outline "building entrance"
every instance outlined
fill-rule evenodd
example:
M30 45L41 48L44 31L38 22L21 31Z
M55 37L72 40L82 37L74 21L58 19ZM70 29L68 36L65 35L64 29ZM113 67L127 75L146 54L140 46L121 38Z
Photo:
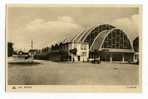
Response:
M80 56L78 56L78 61L80 61Z
M101 59L101 61L111 61L109 62L114 61L125 61L125 57L124 53L102 53L100 57Z

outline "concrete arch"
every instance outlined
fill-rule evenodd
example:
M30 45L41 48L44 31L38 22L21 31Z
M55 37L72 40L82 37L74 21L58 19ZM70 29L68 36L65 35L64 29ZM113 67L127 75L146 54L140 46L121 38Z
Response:
M99 33L94 40L91 46L91 49L89 50L97 50L95 49L100 50L101 50L105 40L108 36L110 34L114 31L119 30L122 34L123 32L123 34L128 40L131 48L133 51L133 47L131 42L129 38L126 33L122 31L123 30L116 28L114 28L110 30L105 30Z
M100 37L100 35L106 34L109 30L105 30L99 33L94 40L91 46L90 46L90 50L93 50L94 48L93 48L96 42L100 43L100 44L97 44L99 46L101 45L101 42L102 40L99 37ZM99 40L99 41L96 41ZM99 38L99 39L98 38ZM100 47L99 47L100 48Z
M88 42L89 44L90 47L91 45L93 42L93 41L99 33L105 30L109 30L116 27L113 26L108 24L104 24L102 25L98 25L95 27L94 27L85 33L86 34L82 37L81 42Z

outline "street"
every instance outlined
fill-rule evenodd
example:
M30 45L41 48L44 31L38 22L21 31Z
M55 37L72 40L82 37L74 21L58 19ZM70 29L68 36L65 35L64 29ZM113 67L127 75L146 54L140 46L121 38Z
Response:
M8 67L8 84L11 85L137 85L139 82L139 65L129 64L112 63L108 63L102 62L101 64L83 63L70 63L72 62L66 63L60 63L48 61L41 61L41 64L35 65L15 65L9 64Z

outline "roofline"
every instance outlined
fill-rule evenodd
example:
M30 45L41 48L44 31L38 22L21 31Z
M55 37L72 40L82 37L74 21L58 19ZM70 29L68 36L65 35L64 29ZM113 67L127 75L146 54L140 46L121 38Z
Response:
M96 28L100 26L105 25L114 26L112 27L117 28L113 25L107 24L98 24L89 29L86 33L87 33L83 39L82 42L84 42L84 41L88 36L91 32L92 31ZM103 31L104 31L104 30L103 29ZM101 30L101 32L102 32L102 31Z
M117 29L120 30L125 34L129 41L133 51L133 46L131 42L131 41L126 33L122 30L117 28L114 28L108 31L108 32L104 37L102 41L101 45L99 49L101 49L104 42L107 36L113 31Z
M85 42L75 42L72 41L63 43L64 44L75 43L87 44L89 43Z
M110 30L104 30L99 33L98 34L95 38L91 46L90 45L90 50L91 50L93 45L102 32L108 31L107 32Z

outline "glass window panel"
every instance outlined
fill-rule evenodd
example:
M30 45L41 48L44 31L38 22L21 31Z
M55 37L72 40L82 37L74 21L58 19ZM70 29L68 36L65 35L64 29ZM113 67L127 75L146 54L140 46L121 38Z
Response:
M127 49L131 48L130 42L127 37L128 36L124 35L124 32L123 34L121 30L116 30L114 31L108 35L108 36L105 40L103 46L103 47L108 48L117 48L126 49L129 48Z

